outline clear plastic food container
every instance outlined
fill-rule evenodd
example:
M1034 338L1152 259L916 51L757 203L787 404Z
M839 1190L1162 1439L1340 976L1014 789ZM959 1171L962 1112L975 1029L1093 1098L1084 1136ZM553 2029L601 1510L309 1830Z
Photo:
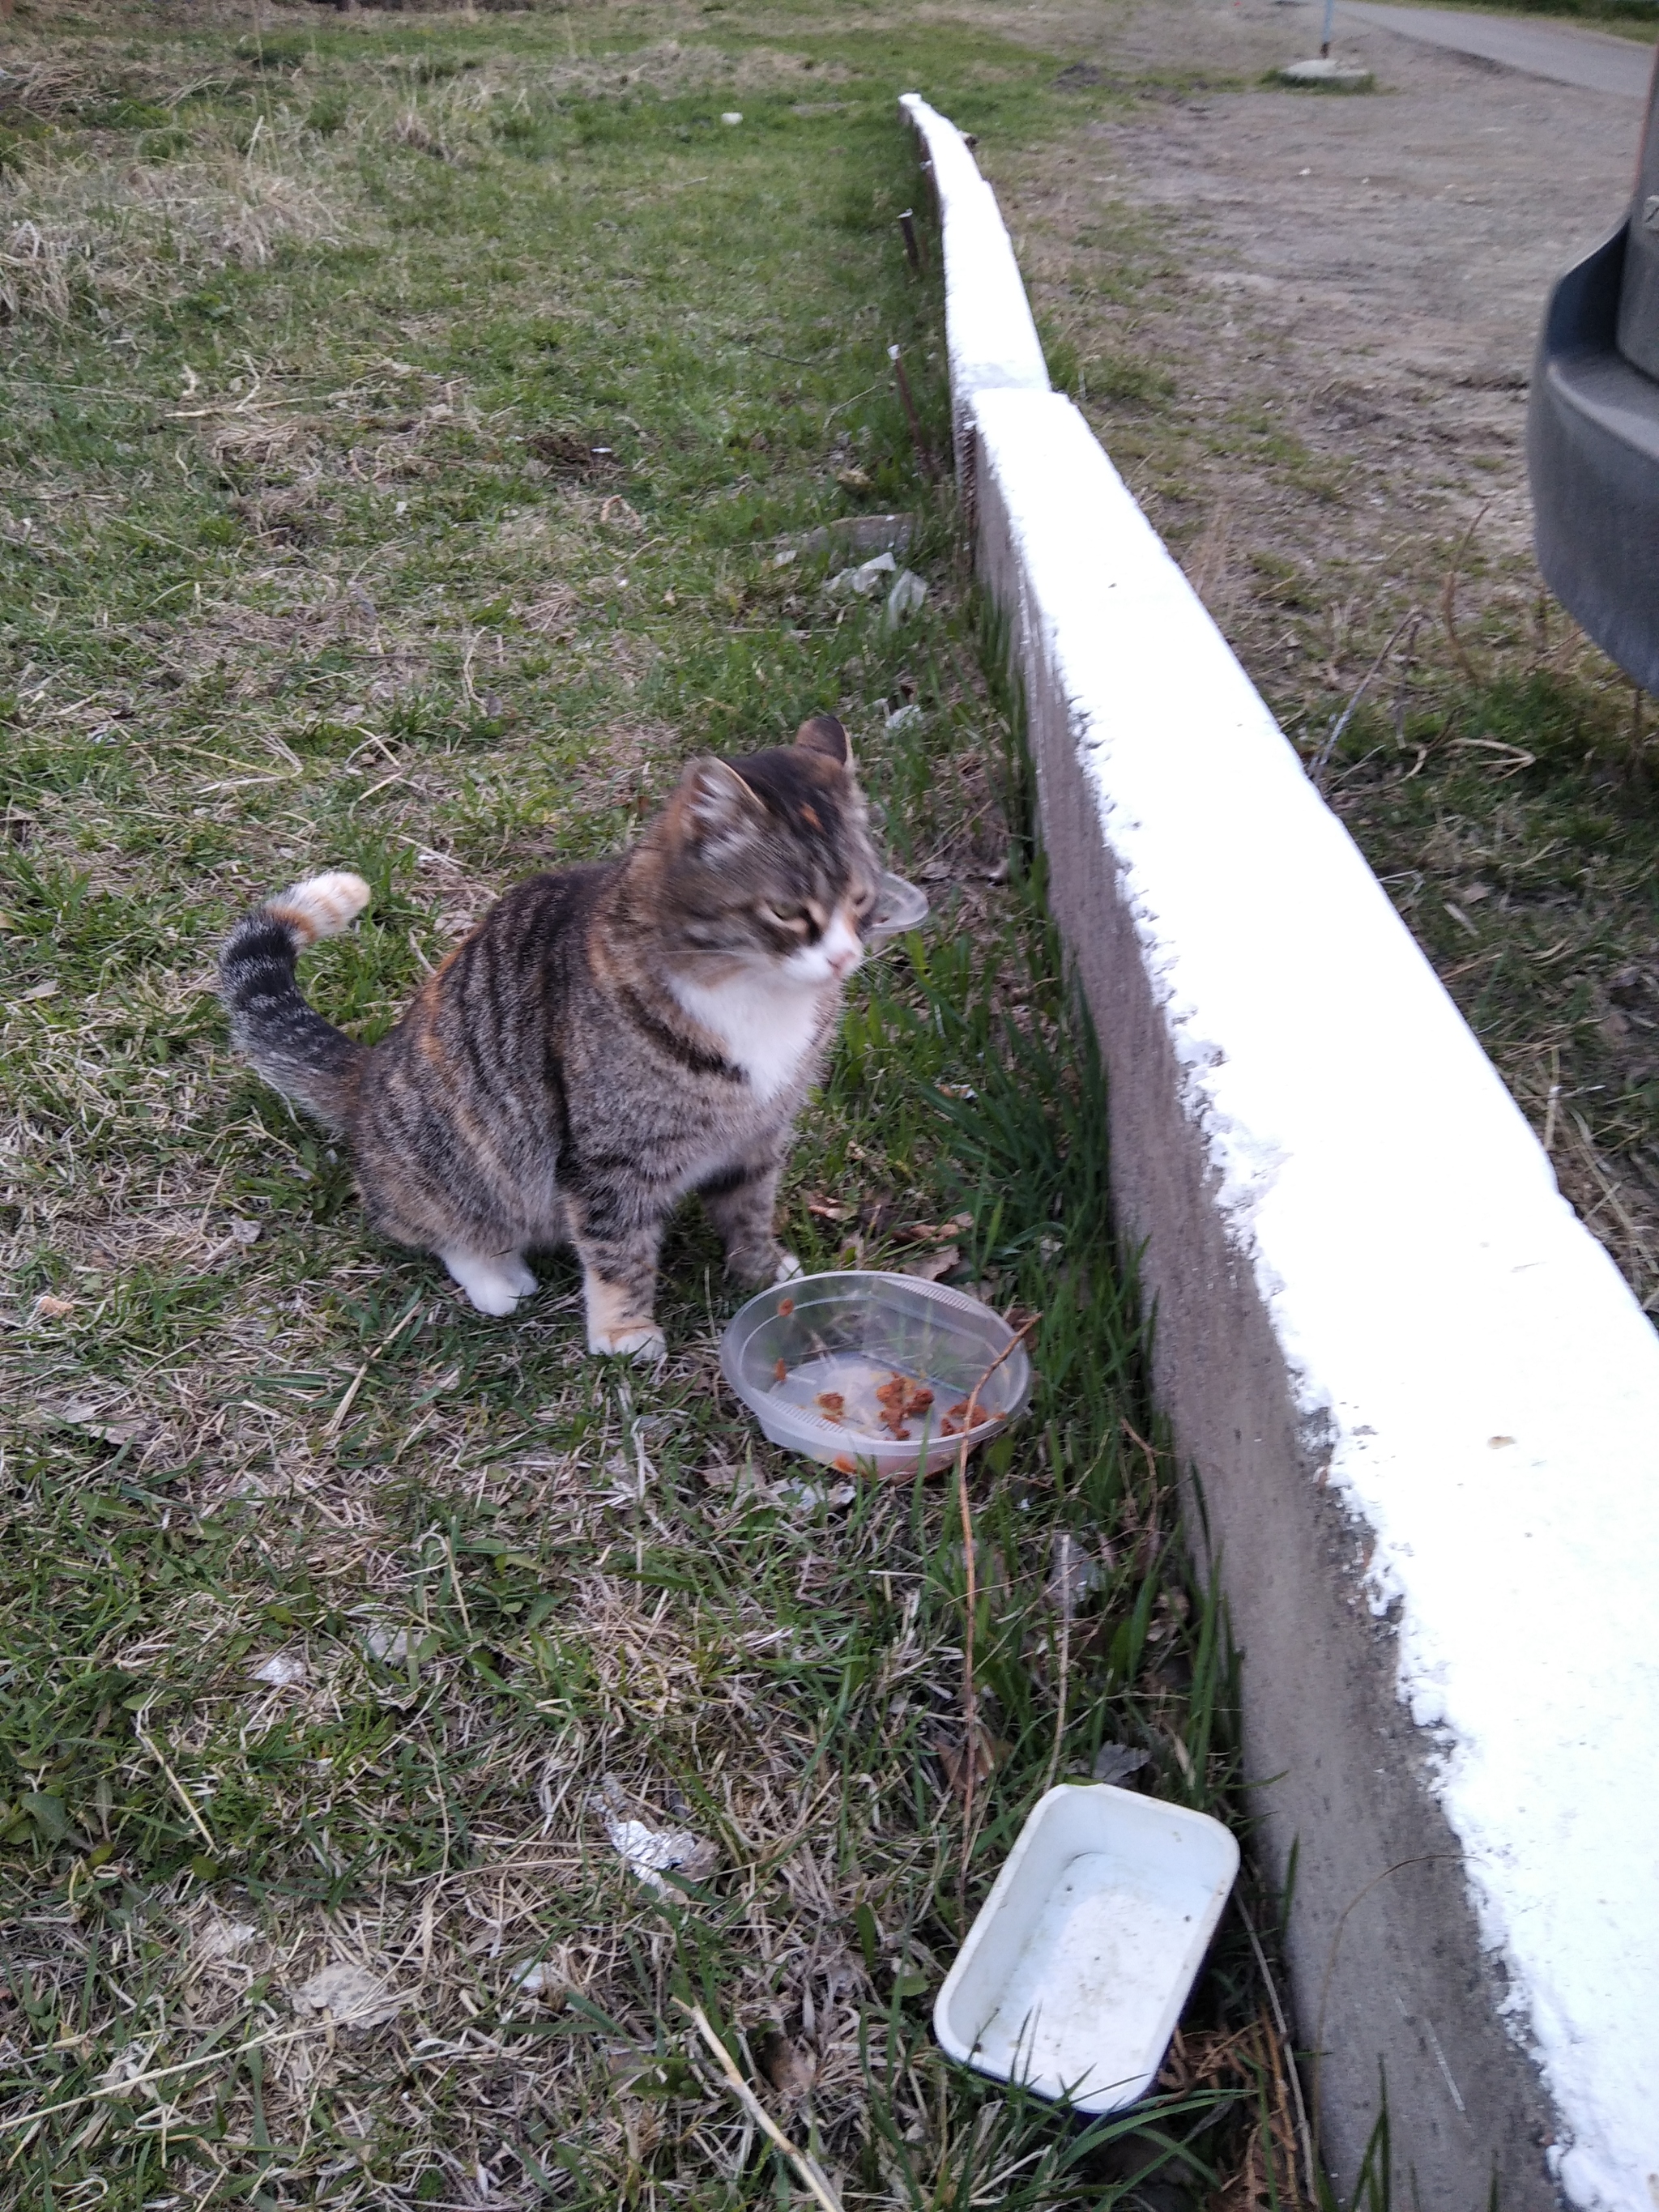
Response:
M721 1340L721 1364L726 1378L772 1442L848 1473L861 1468L894 1476L939 1470L954 1462L966 1432L970 1450L996 1434L1025 1405L1033 1377L1024 1347L1019 1344L988 1375L1015 1334L993 1310L963 1292L897 1273L848 1271L799 1278L762 1292L742 1307ZM967 1428L968 1403L980 1384L974 1425Z
M929 913L927 898L916 886L888 872L881 878L876 905L864 933L872 949L921 926Z

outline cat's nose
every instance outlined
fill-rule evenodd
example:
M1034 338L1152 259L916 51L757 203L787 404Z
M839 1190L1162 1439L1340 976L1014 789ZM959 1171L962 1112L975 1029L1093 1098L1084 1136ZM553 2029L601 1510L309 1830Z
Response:
M855 928L850 925L845 915L837 913L823 940L823 951L826 963L834 979L842 981L860 964L863 956L863 945Z

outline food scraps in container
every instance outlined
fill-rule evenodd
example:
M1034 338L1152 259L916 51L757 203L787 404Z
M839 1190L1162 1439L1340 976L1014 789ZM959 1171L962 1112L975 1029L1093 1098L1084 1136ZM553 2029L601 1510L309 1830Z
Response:
M860 1372L853 1380L860 1404L870 1404L870 1413L848 1413L848 1388L820 1389L811 1395L811 1407L827 1422L841 1426L850 1419L855 1426L886 1431L896 1441L908 1441L914 1432L908 1425L931 1414L936 1402L936 1392L927 1383L896 1369L883 1371L860 1362ZM943 1418L939 1433L957 1434L965 1424L969 1408L966 1400L957 1401ZM791 1374L788 1363L780 1356L774 1363L774 1380L781 1384ZM802 1364L821 1367L822 1361Z
M1030 1360L1008 1324L977 1298L907 1274L854 1270L803 1277L757 1295L732 1320L721 1342L721 1372L770 1441L851 1474L862 1467L886 1478L939 1471L956 1459L958 1450L997 1432L1024 1405L1030 1387Z

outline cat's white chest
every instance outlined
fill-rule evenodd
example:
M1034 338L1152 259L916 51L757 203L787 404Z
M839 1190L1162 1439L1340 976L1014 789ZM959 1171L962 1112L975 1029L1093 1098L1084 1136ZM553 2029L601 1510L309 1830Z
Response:
M795 1079L820 1032L823 1009L823 988L743 977L710 987L678 976L671 983L675 995L688 1013L720 1040L726 1058L743 1069L757 1099L769 1103Z

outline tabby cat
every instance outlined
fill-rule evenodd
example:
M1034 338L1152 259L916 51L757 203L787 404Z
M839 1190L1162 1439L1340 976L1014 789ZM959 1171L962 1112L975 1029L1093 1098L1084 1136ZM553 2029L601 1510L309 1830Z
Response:
M263 1077L347 1138L371 1225L395 1242L434 1252L479 1311L505 1316L537 1286L525 1253L568 1241L581 1261L589 1350L655 1358L665 1342L653 1316L658 1253L666 1219L684 1194L701 1193L736 1278L757 1285L799 1272L773 1233L775 1188L798 1112L823 1062L879 886L879 868L842 726L822 714L805 722L792 746L690 764L665 809L621 857L538 875L505 894L422 988L398 1025L374 1048L354 1042L308 1006L295 980L297 953L350 925L371 896L361 877L338 872L312 878L252 913L223 945L219 969L235 1042Z

